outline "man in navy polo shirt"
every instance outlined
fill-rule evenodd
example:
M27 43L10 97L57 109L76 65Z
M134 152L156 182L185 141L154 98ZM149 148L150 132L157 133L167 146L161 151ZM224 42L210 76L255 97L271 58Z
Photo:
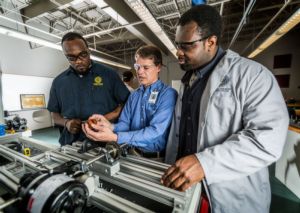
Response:
M64 53L70 64L70 67L65 71L55 78L52 84L48 106L48 110L51 112L54 123L60 126L61 134L59 141L61 145L70 144L75 141L80 141L84 140L85 136L82 131L81 126L82 121L84 121L93 114L98 113L103 115L109 120L113 120L117 119L122 107L125 103L130 93L116 72L112 69L101 64L95 62L90 59L90 52L86 41L79 33L71 32L63 36L61 44Z
M134 66L137 72L137 77L141 86L131 94L122 112L118 122L113 126L104 116L95 114L90 118L98 120L97 124L84 124L83 130L90 139L100 142L116 142L119 144L126 143L132 148L131 150L132 154L140 155L144 157L160 159L163 157L172 117L176 101L177 95L177 91L165 84L159 79L159 72L161 71L162 61L162 56L161 52L156 46L147 45L139 48L136 53L135 58L136 62Z

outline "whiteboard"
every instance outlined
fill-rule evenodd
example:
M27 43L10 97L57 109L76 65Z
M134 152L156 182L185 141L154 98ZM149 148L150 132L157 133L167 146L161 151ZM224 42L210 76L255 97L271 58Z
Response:
M23 94L43 94L45 95L46 105L48 102L51 85L53 80L53 78L30 76L29 76L10 74L4 74L3 72L2 76L2 80L1 84L2 88L2 101L4 110L12 111L16 111L21 110L20 95Z

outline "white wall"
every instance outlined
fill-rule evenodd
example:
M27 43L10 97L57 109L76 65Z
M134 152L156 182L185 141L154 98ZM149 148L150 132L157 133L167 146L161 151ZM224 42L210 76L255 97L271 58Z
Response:
M18 114L22 118L26 118L28 123L27 124L28 128L32 130L39 129L52 126L52 122L50 114L47 110L43 109L39 109L27 110L22 110L20 100L20 94L45 94L45 100L47 105L48 102L50 89L52 84L53 78L40 77L32 76L28 76L9 74L2 74L2 80L1 84L2 88L2 94L3 108L8 111L12 114ZM39 110L39 116L34 118L34 116ZM11 119L14 117L12 116L7 119Z
M0 65L3 73L35 76L50 77L54 77L56 76L68 67L68 63L66 59L61 51L56 50L46 47L36 47L32 49L29 42L14 38L4 35L0 34ZM18 29L18 31L25 32L25 28L23 26L19 25L0 19L0 25L3 26L14 29ZM10 18L22 22L21 16L11 13ZM48 36L47 39L51 41L59 42L59 40ZM31 34L38 35L38 33L34 33L30 30Z
M3 95L1 103L4 110L13 111L12 114L17 114L21 117L27 119L28 127L32 130L48 127L52 125L49 111L41 111L37 113L41 116L33 119L33 114L36 114L38 110L21 110L20 101L20 94L45 94L47 103L51 84L53 78L63 71L69 66L66 59L61 51L56 50L45 47L38 47L32 48L29 42L17 39L1 34L0 37L0 70L2 73L1 86ZM19 30L24 32L25 31L24 27L19 25L8 22L1 19L0 21L0 25ZM11 14L12 18L16 20L22 21L19 15ZM12 115L7 119L13 119ZM2 115L2 109L0 112Z
M6 36L4 35L0 35L0 60L1 68L3 73L35 76L48 77L54 77L56 76L68 67L68 63L64 56L62 52L45 47L41 47L33 49L30 49L29 42L24 41Z
M276 42L264 51L255 57L254 60L259 62L269 68L275 75L280 74L290 74L290 84L289 88L281 88L282 92L285 98L290 98L292 97L300 101L300 89L298 88L300 85L300 38L299 40L300 34L299 30L297 31L288 33L282 37ZM291 68L273 69L273 64L274 56L278 55L282 55L285 54L292 54L292 59Z
M184 74L185 72L181 70L180 66L179 66L177 58L173 57L175 56L169 55L171 56L166 56L163 58L163 62L166 67L163 71L160 76L162 80L166 83L170 85L172 85L172 80L180 80ZM166 70L165 74L164 71L164 70Z
M49 93L53 78L40 77L9 74L3 74L2 77L2 92L3 106L4 110L12 111L16 111L21 110L20 98L20 94L44 94L46 102L48 102L49 97Z
M61 52L44 47L34 49L30 49L29 43L24 41L0 35L0 63L2 74L1 84L2 90L2 101L4 110L13 111L18 110L18 112L12 112L18 114L21 118L26 118L28 123L27 126L32 130L50 127L52 123L51 117L49 112L45 112L37 119L33 120L33 113L37 110L31 110L25 111L20 109L20 94L45 94L47 103L52 79L68 67L68 63Z

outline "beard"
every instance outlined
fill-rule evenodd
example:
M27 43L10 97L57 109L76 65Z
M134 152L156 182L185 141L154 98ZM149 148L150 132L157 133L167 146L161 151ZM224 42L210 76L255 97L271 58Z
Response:
M182 56L178 58L179 63L180 67L183 71L187 71L186 72L194 69L194 67L190 62L189 58L186 56Z
M186 64L180 64L180 68L184 71L186 71L186 72L194 69L194 67L190 64L188 64L184 63Z
M82 65L80 68L74 65L71 65L71 66L76 73L80 75L84 75L88 74L90 69L92 65L91 62L87 65Z

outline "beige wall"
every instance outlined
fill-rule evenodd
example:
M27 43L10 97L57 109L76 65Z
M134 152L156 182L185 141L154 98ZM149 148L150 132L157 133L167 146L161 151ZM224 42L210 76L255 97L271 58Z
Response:
M300 87L300 38L299 40L300 34L300 30L292 32L285 35L267 49L260 54L255 57L254 60L259 62L267 67L275 74L290 74L290 84L289 88L282 88L282 92L285 98L294 98L300 100L300 89L297 87ZM273 69L273 62L274 56L278 55L282 55L285 54L292 54L292 59L291 68Z

